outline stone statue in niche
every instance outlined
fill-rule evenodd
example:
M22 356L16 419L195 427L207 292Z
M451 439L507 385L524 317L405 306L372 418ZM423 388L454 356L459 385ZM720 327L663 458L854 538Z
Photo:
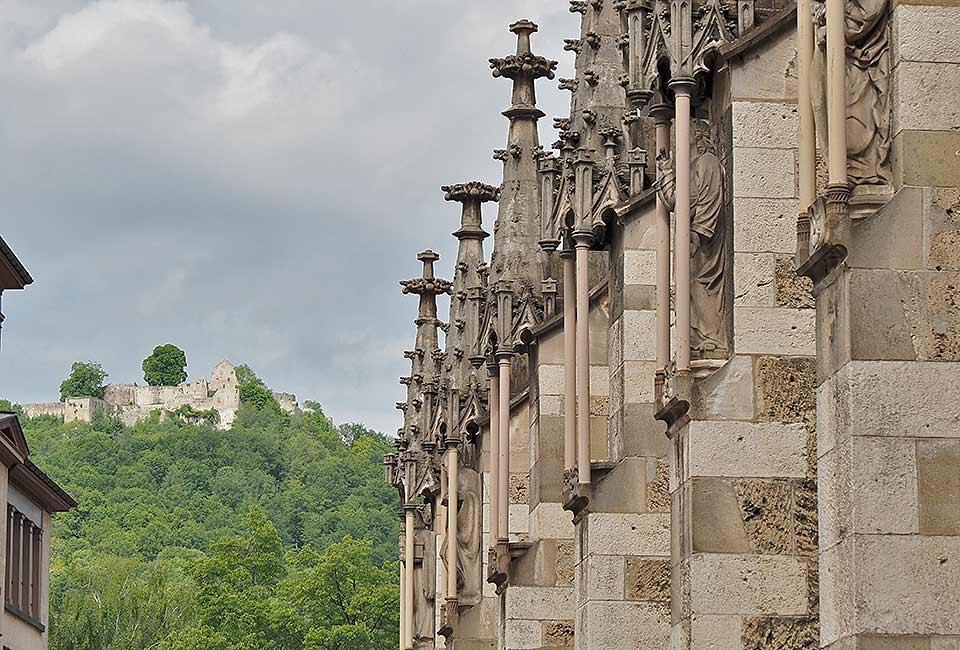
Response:
M475 445L467 443L463 448L458 475L457 557L457 579L459 604L464 607L479 604L482 596L482 584L481 580L482 566L481 550L482 540L481 520L482 508L481 478L479 472L475 469L476 455ZM446 568L447 554L446 547L448 542L445 538L440 552Z
M436 558L435 536L432 527L434 509L432 504L427 504L417 517L414 541L415 566L414 579L414 608L413 633L415 650L432 650L435 646Z
M728 217L724 210L724 173L711 133L710 122L696 118L692 123L690 185L691 304L690 309L692 352L700 358L727 358L728 352L726 317L727 310L726 283ZM675 174L672 156L665 151L658 155L658 191L664 204L673 212L675 206Z
M888 0L845 0L844 7L846 50L846 124L848 181L853 185L889 185L891 181L890 152L890 101L889 97L890 65L888 26ZM816 44L811 70L812 99L818 136L821 141L822 151L827 152L826 39L825 3L821 0L815 0L813 20L815 24Z

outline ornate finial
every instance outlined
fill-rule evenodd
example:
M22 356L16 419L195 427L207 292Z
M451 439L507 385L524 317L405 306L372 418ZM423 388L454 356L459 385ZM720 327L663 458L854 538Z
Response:
M454 201L462 203L477 201L481 203L498 201L500 197L500 188L477 181L468 181L470 182L442 186L441 189L444 193L444 199L447 201Z
M555 71L558 65L558 61L554 61L527 52L521 55L511 55L501 58L490 58L489 63L494 78L502 77L510 79L517 79L527 75L531 79L545 77L552 80L555 76Z
M418 254L417 259L423 263L423 276L419 278L400 282L404 294L431 295L437 295L450 293L453 283L435 277L433 264L441 258L436 252L428 249Z
M495 78L503 77L517 81L532 81L538 78L545 77L552 79L559 62L532 54L530 43L530 35L538 31L538 26L528 20L520 20L510 26L510 31L518 35L518 44L516 54L500 58L493 58L489 60L492 73Z
M622 132L619 128L612 127L606 127L600 130L599 134L603 141L603 147L616 147L616 141L622 137Z

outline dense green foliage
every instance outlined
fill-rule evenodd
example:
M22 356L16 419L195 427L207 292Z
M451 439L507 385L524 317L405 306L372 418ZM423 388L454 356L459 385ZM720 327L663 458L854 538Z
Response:
M269 409L276 413L281 413L281 409L272 392L247 364L242 364L235 368L241 402L251 404L259 409Z
M386 438L359 425L334 426L315 403L311 412L293 415L246 400L231 430L219 431L195 413L158 416L130 428L107 416L88 424L43 417L23 420L34 460L80 502L78 508L54 517L51 566L50 647L54 650L379 650L395 646L397 619L397 497L383 481L381 458L390 446Z
M185 370L187 363L185 352L173 344L164 344L154 348L152 354L143 360L142 366L144 373L144 378L149 386L176 386L187 380L187 374Z
M76 362L72 364L69 376L60 385L60 401L72 397L93 397L102 398L104 394L104 382L108 375L99 363L87 362Z

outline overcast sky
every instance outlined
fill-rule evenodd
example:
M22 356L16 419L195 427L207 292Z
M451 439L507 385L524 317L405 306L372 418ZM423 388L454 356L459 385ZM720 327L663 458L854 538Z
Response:
M560 76L571 76L573 55L562 51L562 39L577 36L579 21L563 0L203 0L184 2L157 0L0 0L0 232L36 280L26 291L4 294L3 350L0 354L0 396L20 402L54 401L73 360L102 362L112 382L142 382L141 360L158 344L171 342L186 350L190 378L205 377L220 359L249 363L273 388L318 401L337 422L358 421L390 433L400 424L393 404L404 396L396 377L408 371L401 351L412 346L417 299L401 295L397 280L418 276L417 251L430 247L442 253L441 274L451 276L460 206L443 202L439 185L477 179L498 185L502 172L491 151L505 144L510 82L491 78L487 58L513 53L516 41L505 27L520 17L540 23L533 50L561 61ZM539 105L551 116L568 113L569 94L542 79ZM550 118L541 121L541 139L547 146L556 139ZM484 223L491 232L496 206L488 203Z

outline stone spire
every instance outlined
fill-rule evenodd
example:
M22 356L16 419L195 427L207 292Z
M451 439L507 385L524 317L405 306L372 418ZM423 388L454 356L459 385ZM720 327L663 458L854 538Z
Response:
M612 137L622 144L623 120L626 107L624 88L626 70L624 64L624 30L619 3L612 0L571 3L571 12L581 13L581 39L566 41L565 49L576 52L575 80L561 80L561 87L572 90L570 118L559 126L567 126L570 132L580 134L575 140L577 148L584 147L594 152L599 161L604 161L606 145Z
M419 296L419 309L416 321L417 331L415 349L407 354L411 361L411 380L414 384L407 389L411 392L408 403L412 398L417 415L408 414L408 428L415 424L422 436L428 435L434 414L433 402L437 389L437 382L440 374L438 329L442 324L437 317L436 296L450 293L452 285L449 281L437 278L434 271L434 264L441 257L430 249L418 254L417 259L423 263L422 277L400 282L404 294L414 294Z
M494 156L504 162L502 197L495 226L495 239L491 265L490 284L495 285L502 280L508 280L517 296L539 296L541 277L537 256L540 227L538 216L539 195L538 190L537 161L542 152L538 141L537 120L546 115L536 107L535 80L542 77L553 78L557 62L531 53L530 35L538 30L538 26L528 20L520 20L509 27L518 37L517 54L491 59L490 64L494 77L504 77L513 81L512 106L502 114L510 120L507 148L496 152Z
M476 181L444 186L445 200L462 203L460 228L452 234L459 240L458 253L453 282L449 316L449 331L446 338L446 361L445 372L451 390L465 390L471 371L469 359L481 326L480 301L482 290L481 266L484 262L483 241L490 235L482 229L481 205L485 202L498 201L500 194L499 188Z
M582 14L580 39L567 39L565 49L576 53L575 79L560 79L560 88L572 91L570 117L555 120L555 126L560 130L560 139L553 147L560 149L569 191L578 222L574 229L597 230L596 215L589 214L595 201L601 198L594 191L618 193L624 198L629 195L630 183L626 152L630 145L628 128L635 118L628 114L624 87L628 82L624 51L629 42L624 34L624 17L621 11L627 3L608 0L593 0L589 2L571 2L571 12Z

